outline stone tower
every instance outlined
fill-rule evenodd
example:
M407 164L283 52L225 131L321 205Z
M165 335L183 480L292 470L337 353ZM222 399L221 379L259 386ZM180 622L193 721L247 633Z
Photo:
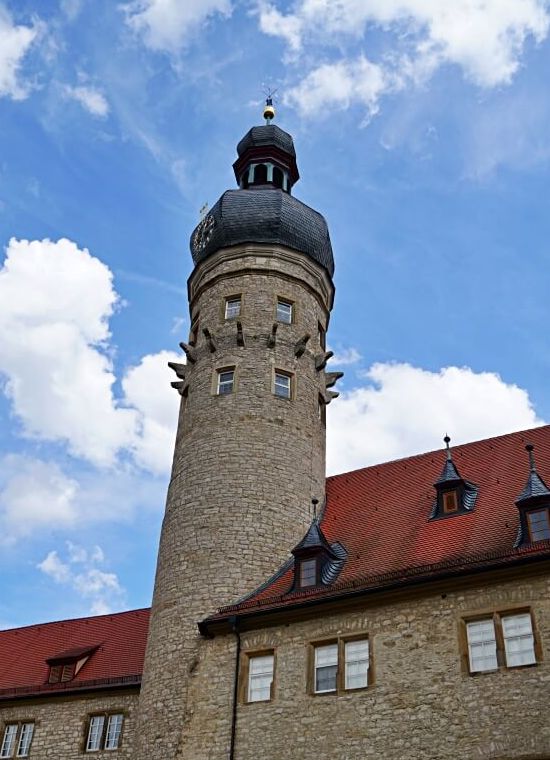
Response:
M226 191L193 231L190 244L195 267L188 281L191 335L182 345L187 363L171 365L178 378L172 384L182 396L178 430L159 553L151 620L141 696L136 760L200 760L228 757L235 640L201 640L196 621L253 590L277 570L307 528L312 497L323 501L325 478L325 407L336 394L328 389L341 373L326 373L325 337L334 295L332 250L325 218L292 196L292 187L299 178L293 139L268 119L266 125L252 128L238 144L234 169L239 189Z

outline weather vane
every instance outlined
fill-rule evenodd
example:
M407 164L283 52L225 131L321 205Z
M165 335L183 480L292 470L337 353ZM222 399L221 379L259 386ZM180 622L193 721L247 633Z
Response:
M206 216L209 206L208 202L205 202L199 210L200 218L202 219Z

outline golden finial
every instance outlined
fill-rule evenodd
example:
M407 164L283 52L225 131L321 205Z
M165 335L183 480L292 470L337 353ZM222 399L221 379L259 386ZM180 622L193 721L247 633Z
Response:
M270 124L272 119L275 117L275 110L273 104L273 97L276 91L276 90L273 91L269 88L266 93L266 101L263 113L263 117L264 117L266 121L266 125Z

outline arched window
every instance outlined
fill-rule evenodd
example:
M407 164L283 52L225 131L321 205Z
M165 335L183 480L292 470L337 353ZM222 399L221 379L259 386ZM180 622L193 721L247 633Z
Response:
M273 182L274 186L278 188L282 188L283 186L284 175L281 169L274 167L273 172Z
M267 183L267 166L264 164L260 164L255 167L254 176L254 184L263 184Z

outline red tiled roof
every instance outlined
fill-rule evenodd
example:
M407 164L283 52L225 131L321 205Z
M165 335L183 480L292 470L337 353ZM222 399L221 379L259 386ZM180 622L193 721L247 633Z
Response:
M149 620L149 609L140 609L121 613L68 620L0 631L0 698L7 698L35 693L47 693L96 687L112 686L124 683L139 683L142 671ZM63 683L47 685L49 667L46 661L63 654L87 651L98 646L73 680Z
M453 458L462 478L480 487L473 512L436 520L429 520L435 497L434 484L442 470L446 455L443 449L334 476L327 479L327 502L321 522L322 531L330 543L339 542L347 549L348 559L333 586L292 591L293 567L289 567L240 603L226 607L210 620L223 619L230 613L250 613L257 609L272 609L336 595L350 589L366 589L380 587L396 581L437 575L444 571L462 572L477 567L508 563L528 557L550 555L550 541L543 541L529 547L513 549L518 532L519 514L515 502L525 485L529 472L528 459L524 447L527 442L534 443L537 469L546 482L550 484L550 425L467 444L452 448Z

